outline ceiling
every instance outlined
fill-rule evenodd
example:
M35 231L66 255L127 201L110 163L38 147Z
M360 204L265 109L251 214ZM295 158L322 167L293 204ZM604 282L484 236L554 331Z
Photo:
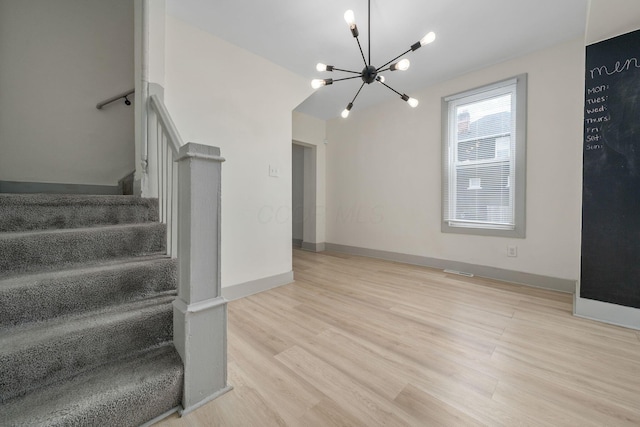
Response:
M431 30L438 34L435 42L407 55L412 63L408 71L385 72L386 83L400 92L408 94L459 75L557 44L584 34L589 0L371 0L371 61L373 66L380 66L407 49ZM284 0L167 0L167 8L169 13L227 41L263 57L307 79L347 77L345 73L316 72L315 65L319 62L359 72L365 64L343 16L347 8L354 11L365 56L368 49L367 0L324 0L320 1ZM295 110L323 119L336 118L351 100L362 83L358 78L318 89ZM379 84L371 84L364 88L354 104L353 111L396 97L400 108L408 108L396 94Z

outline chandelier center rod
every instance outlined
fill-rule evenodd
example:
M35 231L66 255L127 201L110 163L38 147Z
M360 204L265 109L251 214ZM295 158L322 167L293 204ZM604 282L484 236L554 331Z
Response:
M371 0L368 0L368 56L369 62L368 60L368 65L371 66L371 15L370 11L371 7Z

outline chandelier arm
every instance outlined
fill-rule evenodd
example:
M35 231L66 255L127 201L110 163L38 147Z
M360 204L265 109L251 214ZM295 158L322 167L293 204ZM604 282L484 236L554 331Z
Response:
M391 87L383 82L378 80L379 82L380 83L391 90L397 94L402 97L404 95L402 94Z
M337 68L334 67L333 70L338 71L345 72L349 73L356 74L360 75L362 73L359 71L355 71L343 69Z
M355 76L343 78L333 80L334 83L340 81L348 80L357 78L361 78L361 76L359 75L357 76Z
M365 65L365 68L368 65L363 51L358 37L356 37L356 39L361 55Z
M380 69L376 70L378 72L376 73L381 73L387 71L388 71L392 68L390 67L388 67L384 69Z
M351 102L351 104L353 104L360 93L365 84L365 82L363 82L356 94Z
M394 58L389 61L376 69L379 71L384 67L390 64L397 59L401 58L403 56L408 53L412 51L412 49L411 48Z

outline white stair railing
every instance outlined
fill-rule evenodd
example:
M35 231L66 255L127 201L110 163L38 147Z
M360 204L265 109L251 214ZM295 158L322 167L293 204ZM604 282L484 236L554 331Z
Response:
M152 194L156 194L159 202L159 221L167 225L167 254L173 258L177 258L178 190L178 165L175 161L179 154L180 149L184 144L164 104L156 93L149 97L150 114L148 116L149 123L147 135L149 141L148 146L148 157L149 189Z
M221 295L220 253L221 205L221 166L223 161L219 148L195 143L184 144L163 102L157 94L152 94L148 97L145 190L148 197L157 197L159 201L160 221L167 224L167 253L178 261L178 297L173 301L174 335L174 344L184 363L184 388L181 414L187 413L231 389L227 384L227 302Z

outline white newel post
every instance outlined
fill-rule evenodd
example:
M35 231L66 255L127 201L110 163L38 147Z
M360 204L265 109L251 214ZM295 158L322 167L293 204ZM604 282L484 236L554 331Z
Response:
M220 239L221 165L224 159L220 157L220 148L193 143L188 143L181 147L177 158L179 182L178 215L178 296L174 303L174 342L185 366L183 401L183 414L193 410L230 389L227 385L227 302L221 295L220 251L221 247Z

